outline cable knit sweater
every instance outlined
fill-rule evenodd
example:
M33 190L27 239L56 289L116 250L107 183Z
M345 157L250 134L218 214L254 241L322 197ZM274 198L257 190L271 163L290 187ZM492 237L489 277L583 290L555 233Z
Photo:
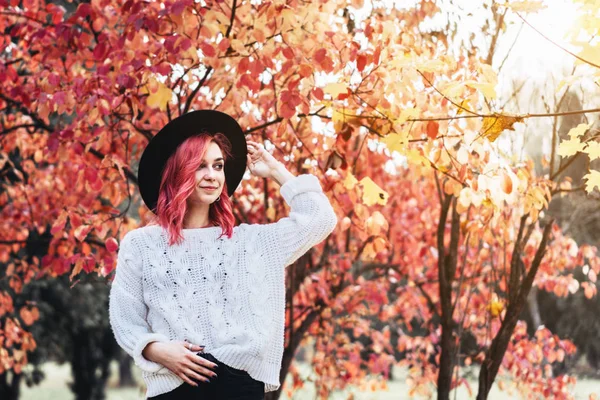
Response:
M135 364L141 368L149 397L169 392L185 382L165 367L143 357L142 350L152 341L186 340L192 343L205 346L205 351L229 366L247 371L251 377L265 383L265 392L279 389L279 375L284 345L285 303L285 268L327 237L336 226L337 217L316 176L307 173L286 181L280 188L280 194L290 207L290 215L270 224L241 224L235 227L231 238L221 237L221 227L194 228L183 229L184 241L178 245L169 246L167 232L157 225L150 225L132 230L123 237L118 253L115 276L110 289L109 306L109 319L116 341L134 360Z

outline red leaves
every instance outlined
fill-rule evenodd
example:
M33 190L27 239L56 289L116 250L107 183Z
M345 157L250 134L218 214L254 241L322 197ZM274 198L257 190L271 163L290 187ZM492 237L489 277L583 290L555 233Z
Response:
M106 249L110 252L114 252L117 251L118 247L119 247L117 242L115 238L111 237L105 241L105 245Z
M314 87L311 92L313 96L314 96L316 100L322 101L324 97L324 93L322 89L317 87Z
M284 49L283 47L282 54L283 54L285 58L290 59L290 60L294 58L294 52L292 48L290 47L285 47Z
M216 51L214 47L208 43L204 42L199 44L200 49L201 49L203 54L207 57L213 57L216 55Z
M258 80L258 79L253 77L251 74L247 73L241 76L238 82L238 87L242 86L246 86L246 87L254 92L258 92L260 90L261 84Z
M300 94L297 90L285 90L281 92L279 100L280 100L280 108L279 113L281 117L286 118L290 118L296 114L296 107L302 104L303 100Z
M83 224L74 230L74 236L77 240L81 242L86 238L90 231L91 231L92 227L91 225L87 225Z
M359 54L357 57L356 64L357 62L357 69L361 72L363 71L367 63L367 56L363 54Z
M94 58L94 59L99 60L103 60L108 52L109 51L109 47L107 43L103 42L101 42L96 45L93 52Z
M226 52L230 45L230 41L228 38L224 38L219 42L218 47L219 51L223 52L224 53Z
M56 233L62 231L64 228L67 220L68 214L64 209L60 214L58 218L56 219L52 225L51 229L51 233L52 235L56 235Z
M320 48L313 53L313 61L325 72L329 73L333 71L333 61L327 54L327 50L323 48Z
M85 19L87 17L91 15L92 15L93 9L91 4L89 3L80 3L74 15L77 18Z
M435 121L428 121L427 126L427 134L430 139L434 139L437 137L439 129L439 123Z
M185 9L188 5L192 4L192 2L188 0L181 0L174 2L172 6L170 8L170 13L176 16L181 15Z

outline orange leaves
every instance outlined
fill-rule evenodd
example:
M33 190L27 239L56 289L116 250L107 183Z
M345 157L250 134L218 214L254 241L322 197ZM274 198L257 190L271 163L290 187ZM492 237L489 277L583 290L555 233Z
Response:
M597 293L597 289L595 284L591 282L582 282L581 285L582 289L584 290L584 294L587 299L590 299L594 297Z
M513 182L510 176L505 172L503 174L502 172L501 188L504 192L508 194L512 193L513 187Z
M296 113L296 107L302 104L303 102L302 98L297 90L285 90L280 93L279 112L280 116L284 118L289 118L293 117Z
M3 292L0 292L0 317L1 317L7 313L13 313L14 311L13 300L9 293L5 291L1 291Z
M60 213L58 218L56 218L56 219L52 225L51 230L51 232L54 236L58 232L62 231L64 229L68 215L67 211L63 209Z
M22 320L27 326L31 326L35 321L39 319L39 311L37 307L33 306L25 306L20 309L20 310L19 314Z
M75 238L81 242L85 239L91 230L93 226L83 224L76 228L75 227L74 234Z
M367 218L365 226L368 235L371 236L385 235L389 227L387 219L379 211L375 211Z
M439 129L439 123L435 121L429 121L427 124L427 135L430 139L434 139L437 137Z
M146 100L146 104L151 108L157 108L163 110L165 109L167 104L172 98L172 93L170 88L163 83L159 81L152 76L143 90L144 91L149 94L148 98Z
M327 55L327 51L324 47L316 50L313 54L313 60L316 65L320 68L320 70L326 73L330 73L333 72L334 66L333 60Z

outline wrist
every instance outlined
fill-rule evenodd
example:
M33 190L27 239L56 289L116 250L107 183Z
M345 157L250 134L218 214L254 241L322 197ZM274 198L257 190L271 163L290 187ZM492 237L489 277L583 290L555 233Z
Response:
M294 174L293 176L286 168L284 164L278 161L276 167L271 170L270 177L272 179L275 181L281 186L290 179L294 178Z
M145 348L144 348L142 352L142 356L148 360L154 362L158 362L157 357L156 358L158 352L157 349L159 347L160 343L161 342L155 341L147 344Z

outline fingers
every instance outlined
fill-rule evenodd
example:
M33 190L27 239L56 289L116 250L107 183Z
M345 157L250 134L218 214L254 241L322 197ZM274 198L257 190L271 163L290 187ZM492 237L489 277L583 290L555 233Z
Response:
M183 380L187 383L193 386L198 386L198 384L190 379L185 373L181 372L180 371L177 375ZM202 378L201 380L203 380Z
M208 377L209 378L213 378L218 376L214 371L218 368L218 365L210 361L203 357L196 355L191 355L188 357L190 361L186 365L190 372L189 376L190 375L197 379L204 380Z
M195 372L193 369L189 368L185 371L184 375L185 375L187 379L206 382L210 382L210 378L217 375L212 373L208 372L200 374Z
M189 350L193 352L203 351L203 350L205 346L201 345L197 345L190 343L184 342L184 346Z
M256 142L251 141L247 141L248 149L249 153L253 154L256 153L260 153L264 150L263 146Z
M201 356L197 355L194 355L191 359L195 364L214 370L218 369L218 365Z

